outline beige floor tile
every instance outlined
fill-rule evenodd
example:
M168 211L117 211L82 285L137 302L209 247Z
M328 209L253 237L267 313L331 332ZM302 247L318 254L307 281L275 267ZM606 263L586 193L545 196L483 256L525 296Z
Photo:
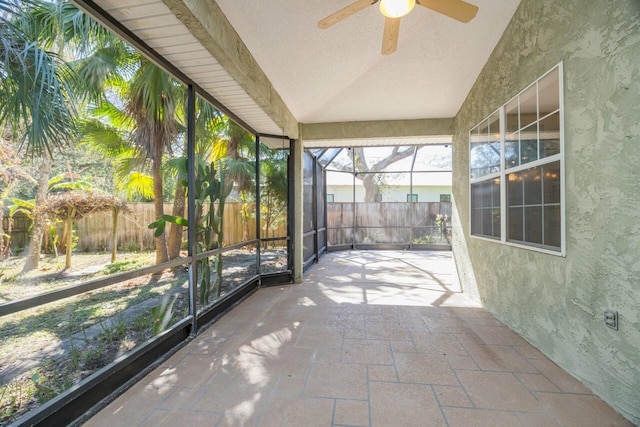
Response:
M399 382L428 384L447 385L459 385L458 381L445 359L441 356L437 355L418 353L394 353Z
M460 343L466 343L485 344L480 337L478 337L475 333L471 332L467 332L469 333L454 333L454 334Z
M433 353L451 355L469 355L463 347L454 334L425 332L420 332L418 333L412 333L414 344L417 352Z
M590 390L585 386L557 365L545 357L544 359L532 359L528 361L543 374L557 387L564 392L583 394L592 394Z
M331 425L334 408L334 401L329 399L290 397L277 397L275 396L269 403L257 425L265 427L299 427L303 426L308 427L330 427Z
M479 408L501 410L528 412L542 411L542 408L536 399L511 373L499 372L465 371L460 370L456 372L462 385L466 390L475 406Z
M180 411L178 412L173 412L163 419L160 424L155 424L156 426L167 427L181 426L198 427L206 427L213 426L222 418L222 414L217 414L201 412Z
M561 427L561 424L559 422L552 414L544 412L526 413L520 412L516 414L520 420L523 427Z
M336 400L334 419L334 424L354 426L369 426L369 405L367 401L345 400Z
M367 338L365 329L360 329L348 328L344 330L344 338L349 339L365 339Z
M397 341L391 340L390 343L392 352L401 352L405 353L412 352L416 352L416 349L412 341Z
M182 409L240 415L247 418L256 417L265 405L275 385L277 378L273 378L267 375L250 372L246 374L232 371L227 372L222 371L201 389L195 393L195 398L185 403Z
M528 360L524 358L509 346L495 345L485 345L469 343L465 343L463 346L474 360L481 370L530 373L537 373L539 372Z
M315 349L292 347L282 347L279 351L268 354L260 360L266 370L271 374L296 375L306 375L315 353Z
M339 347L342 345L343 335L343 331L312 325L305 325L300 337L295 344L298 347L314 348L335 347Z
M163 421L167 418L173 414L169 411L165 410L156 409L143 421L137 426L142 427L154 427L161 426ZM114 424L109 424L112 426Z
M445 359L453 369L479 370L479 368L473 359L469 356L464 356L452 355L446 354Z
M194 388L178 387L172 387L172 389L167 393L167 397L161 402L156 407L160 409L171 410L177 410L182 407L189 399L193 399L195 390Z
M426 385L393 383L370 382L370 389L371 418L373 427L426 426L442 426L446 425L440 411L434 395L430 387Z
M524 346L513 346L514 350L515 350L520 354L527 359L546 359L546 357L538 350L531 345L528 344Z
M460 408L451 408L447 407L443 408L449 427L485 427L490 426L511 427L520 427L521 424L516 415L510 412Z
M367 366L360 364L330 363L318 362L314 363L309 374L304 392L305 396L350 399L367 399Z
M559 392L561 391L542 374L531 374L515 373L516 377L531 391L554 392Z
M473 405L469 399L463 387L447 386L433 386L434 391L439 402L442 406L465 407L473 407Z
M222 364L222 356L215 354L211 355L189 354L185 354L183 358L177 363L171 367L156 370L146 377L145 381L157 387L195 387L202 383L207 381L213 377ZM189 351L186 348L181 351Z
M159 389L146 384L138 383L131 388L127 393L119 397L105 408L96 416L90 419L85 425L95 427L121 425L136 425L141 423L155 412L156 408L165 400L172 391L170 388L165 388Z
M277 381L275 386L274 393L293 396L297 396L302 394L303 392L306 380L306 376L294 375L280 375Z
M471 328L473 332L483 340L487 344L518 346L525 346L529 345L524 339L507 327L503 325L497 326L487 326L473 325Z
M410 332L397 324L391 324L388 322L385 321L381 322L367 322L366 329L366 339L373 339L394 340L398 341L403 340L407 341L411 340Z
M395 366L391 365L368 365L368 377L369 381L395 382L399 381L398 380L395 368Z
M393 363L390 346L388 340L374 340L352 339L345 339L343 344L342 353L342 361L346 363L381 364L391 364Z
M627 426L632 427L631 423L618 414L599 398L593 395L562 394L554 393L535 393L537 398L549 409L562 424L566 426L587 427L603 426L612 427Z
M314 349L314 361L319 362L341 362L342 354L342 346L329 346L325 347Z

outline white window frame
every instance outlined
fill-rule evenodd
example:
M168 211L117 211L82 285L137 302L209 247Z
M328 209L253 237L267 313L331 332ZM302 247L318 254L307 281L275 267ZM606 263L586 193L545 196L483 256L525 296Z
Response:
M496 243L562 257L566 257L566 203L565 180L566 170L565 166L564 119L564 80L563 63L560 62L542 75L482 120L469 131L469 153L471 154L471 132L495 113L499 113L500 125L500 171L475 178L469 178L469 216L468 227L470 238L479 240ZM545 248L507 240L507 178L509 174L553 163L558 161L560 165L560 216L561 220L560 233L560 251ZM560 153L507 169L505 163L506 111L505 106L533 86L537 86L539 81L558 69L559 101L559 106L558 110L560 127L559 135L560 145ZM500 178L500 238L493 238L472 234L471 224L472 220L472 185L490 180ZM538 123L556 112L556 110L536 119ZM471 174L471 156L470 154L468 169ZM539 111L539 96L537 96L537 111Z

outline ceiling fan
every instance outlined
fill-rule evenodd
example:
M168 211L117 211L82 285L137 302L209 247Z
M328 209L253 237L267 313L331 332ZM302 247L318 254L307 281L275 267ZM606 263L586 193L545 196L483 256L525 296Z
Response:
M400 22L400 18L408 14L416 4L432 10L464 23L471 21L476 15L478 7L461 0L358 0L353 3L319 21L317 26L321 29L325 29L374 4L380 2L380 11L385 17L385 23L382 48L382 54L387 55L393 53L397 48L399 30Z

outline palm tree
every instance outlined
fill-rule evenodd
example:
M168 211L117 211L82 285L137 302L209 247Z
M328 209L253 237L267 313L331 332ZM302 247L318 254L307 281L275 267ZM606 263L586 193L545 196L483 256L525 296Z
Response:
M13 0L0 0L0 94L0 122L10 131L12 140L18 143L20 150L28 156L40 158L38 182L38 191L35 198L36 204L43 202L46 196L47 184L51 170L51 159L55 153L74 140L75 129L74 90L74 74L58 53L53 52L55 35L48 32L52 29L43 27L38 17L43 10L47 10L49 3L33 0L21 1ZM22 271L28 271L38 267L41 240L45 225L43 220L36 215L27 258Z
M115 37L102 37L94 47L93 53L76 64L80 78L88 84L92 102L96 105L92 112L102 120L106 117L126 130L126 136L133 145L134 151L127 152L147 160L153 181L154 215L157 219L164 215L163 196L164 189L162 164L166 153L170 153L178 132L176 117L177 104L185 97L185 88L165 72ZM156 264L168 261L167 240L164 234L155 238L156 254Z

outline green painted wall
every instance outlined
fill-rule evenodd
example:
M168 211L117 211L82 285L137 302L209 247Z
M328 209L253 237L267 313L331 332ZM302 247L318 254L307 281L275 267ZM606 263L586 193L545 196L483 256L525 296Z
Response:
M453 245L460 279L467 292L482 301L484 306L633 422L640 423L640 0L523 0L515 15L455 119L454 156L455 239ZM567 254L565 258L480 240L469 237L468 130L522 89L560 61L564 63ZM614 331L604 326L603 310L608 307L618 310L620 318L620 331Z

